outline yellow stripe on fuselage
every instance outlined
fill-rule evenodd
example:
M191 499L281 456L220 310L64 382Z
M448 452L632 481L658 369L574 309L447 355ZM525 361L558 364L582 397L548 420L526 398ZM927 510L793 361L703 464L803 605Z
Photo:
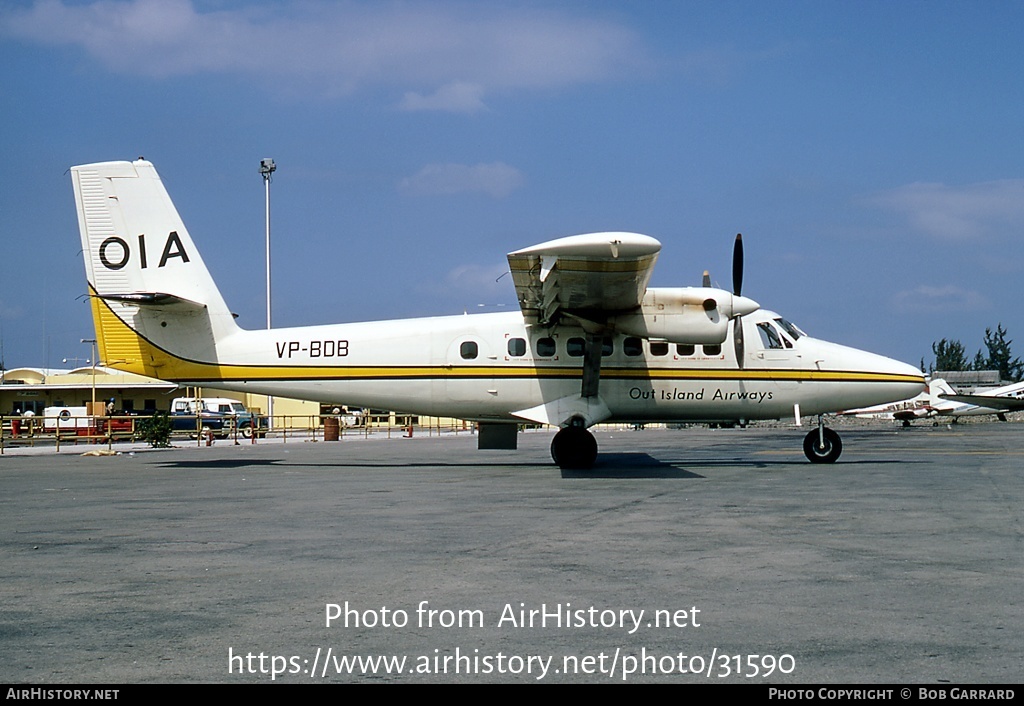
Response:
M533 365L518 363L506 365L409 365L364 366L326 365L242 365L186 360L152 343L133 329L114 313L106 302L93 293L92 306L100 354L105 365L113 368L172 382L207 382L339 380L463 379L578 379L582 374L580 365ZM601 368L601 378L607 380L727 380L804 382L808 381L903 383L920 383L921 377L908 375L862 372L783 369L732 369L649 367L650 359L638 358L638 367L610 366Z

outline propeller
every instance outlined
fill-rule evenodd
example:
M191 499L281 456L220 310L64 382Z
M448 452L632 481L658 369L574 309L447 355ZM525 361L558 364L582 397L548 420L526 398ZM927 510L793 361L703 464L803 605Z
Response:
M737 234L734 244L732 269L733 283L732 319L733 323L733 335L737 365L741 370L744 366L744 344L743 329L741 319L744 314L750 313L758 308L757 303L742 296L743 262L744 256L743 252L742 235ZM717 306L716 300L708 298L703 304L706 311L713 311ZM703 274L702 287L712 287L709 273L706 269Z
M733 257L733 294L740 297L741 293L743 271L743 255L742 234L737 234L734 244Z
M741 296L741 292L743 272L743 255L742 234L737 234L734 244L733 255L733 294L737 297ZM741 370L744 366L744 350L743 328L740 314L733 317L733 334L737 364Z

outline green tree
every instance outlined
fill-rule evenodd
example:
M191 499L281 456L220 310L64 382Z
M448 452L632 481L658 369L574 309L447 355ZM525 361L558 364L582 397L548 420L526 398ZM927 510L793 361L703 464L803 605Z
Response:
M158 412L150 418L142 421L137 428L137 432L140 437L151 444L155 448L167 448L171 446L170 441L172 426L167 412Z
M994 331L990 328L986 328L985 332L984 341L988 354L986 361L986 369L999 370L1001 379L1005 381L1019 381L1024 370L1024 363L1018 358L1012 358L1010 346L1012 342L1006 338L1007 332L1000 323ZM980 350L978 356L982 356Z
M970 370L970 365L963 344L957 340L948 340L944 338L932 344L932 350L935 357L935 364L932 370L955 371Z

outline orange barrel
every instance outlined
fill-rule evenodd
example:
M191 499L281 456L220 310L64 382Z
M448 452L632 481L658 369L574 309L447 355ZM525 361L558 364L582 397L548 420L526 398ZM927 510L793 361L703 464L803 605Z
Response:
M324 441L339 441L340 437L340 422L338 417L328 416L323 418L324 432Z

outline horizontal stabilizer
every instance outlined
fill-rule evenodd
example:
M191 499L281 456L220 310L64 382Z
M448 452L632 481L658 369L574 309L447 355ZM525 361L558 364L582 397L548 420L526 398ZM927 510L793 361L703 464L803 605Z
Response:
M198 309L205 309L207 305L170 294L154 292L137 292L133 293L97 295L104 300L121 302L139 305L164 306L181 305Z

